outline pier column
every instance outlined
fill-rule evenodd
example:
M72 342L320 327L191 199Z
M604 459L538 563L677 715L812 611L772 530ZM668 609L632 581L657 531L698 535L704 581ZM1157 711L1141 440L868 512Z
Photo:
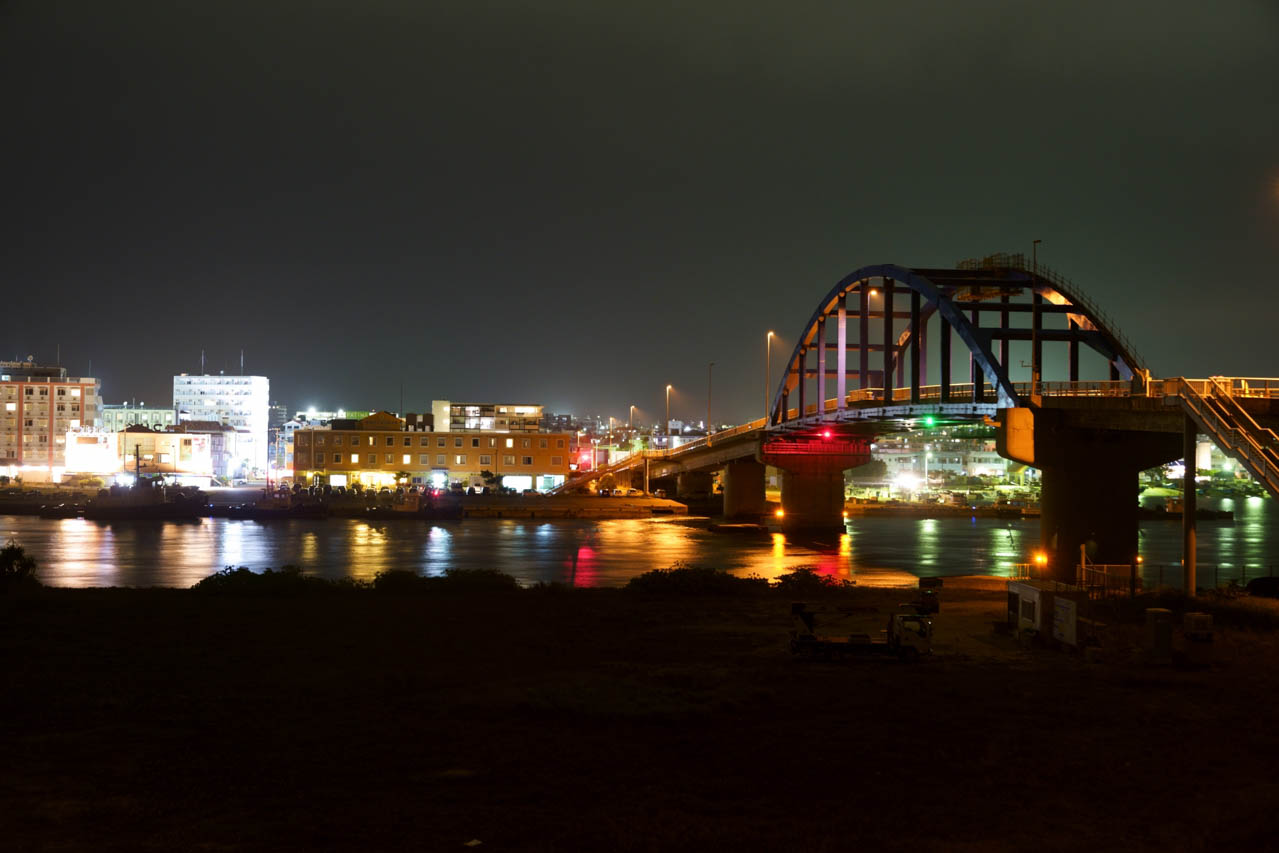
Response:
M711 495L712 491L712 473L704 471L694 471L692 472L684 472L677 475L677 484L676 488L678 498L703 497Z
M996 436L998 453L1003 457L1039 468L1042 476L1040 539L1054 579L1073 583L1081 545L1085 545L1092 562L1130 565L1137 555L1138 525L1138 472L1174 460L1181 451L1181 435L1130 429L1107 429L1078 426L1071 422L1068 411L1024 408L1003 409Z
M1196 485L1197 463L1197 449L1196 445L1197 429L1193 420L1186 416L1183 435L1184 478L1183 483L1183 557L1184 591L1187 596L1195 596L1197 587L1197 535L1196 524L1197 498Z
M782 504L783 512L782 525L784 532L790 534L843 533L845 529L843 514L844 502L844 479L842 470L794 472L782 469Z
M765 465L752 459L747 459L729 463L724 470L722 477L724 496L723 514L725 518L757 519L765 514L767 508L765 496Z

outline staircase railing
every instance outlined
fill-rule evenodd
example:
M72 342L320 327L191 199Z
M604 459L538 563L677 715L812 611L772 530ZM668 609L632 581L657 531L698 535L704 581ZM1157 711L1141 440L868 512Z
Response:
M1223 386L1213 379L1204 385L1183 380L1179 382L1178 395L1182 408L1203 432L1212 437L1221 449L1235 458L1275 497L1279 497L1279 442L1274 442L1274 432L1259 426L1233 397L1229 386ZM1221 413L1214 407L1214 403L1221 408Z

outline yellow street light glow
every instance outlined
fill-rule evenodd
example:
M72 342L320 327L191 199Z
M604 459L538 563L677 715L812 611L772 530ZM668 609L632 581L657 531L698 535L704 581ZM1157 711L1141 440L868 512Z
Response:
M1047 557L1045 553L1041 551L1034 553L1034 562L1038 565L1045 565L1047 561Z
M874 288L872 288L869 292L869 296L873 297L878 295L878 290Z
M780 518L784 518L784 511L782 508L778 508L774 513L775 517Z

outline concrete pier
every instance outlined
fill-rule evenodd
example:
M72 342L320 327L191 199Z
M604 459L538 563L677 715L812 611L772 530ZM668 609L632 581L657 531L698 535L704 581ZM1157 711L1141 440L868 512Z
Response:
M744 459L727 464L722 475L724 498L723 514L726 519L737 520L757 520L767 512L765 483L766 467L763 463L750 459Z
M1046 553L1053 578L1068 582L1074 581L1082 544L1091 562L1131 565L1137 554L1138 526L1138 472L1177 459L1182 451L1181 436L1137 429L1101 428L1086 425L1066 411L1028 408L1005 409L997 433L997 451L1004 457L1040 468L1043 478L1041 522L1041 546Z

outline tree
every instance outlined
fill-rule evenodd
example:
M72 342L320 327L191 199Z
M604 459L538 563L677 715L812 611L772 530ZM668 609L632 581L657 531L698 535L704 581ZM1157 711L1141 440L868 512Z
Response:
M487 490L494 491L501 491L501 477L486 469L479 472Z

